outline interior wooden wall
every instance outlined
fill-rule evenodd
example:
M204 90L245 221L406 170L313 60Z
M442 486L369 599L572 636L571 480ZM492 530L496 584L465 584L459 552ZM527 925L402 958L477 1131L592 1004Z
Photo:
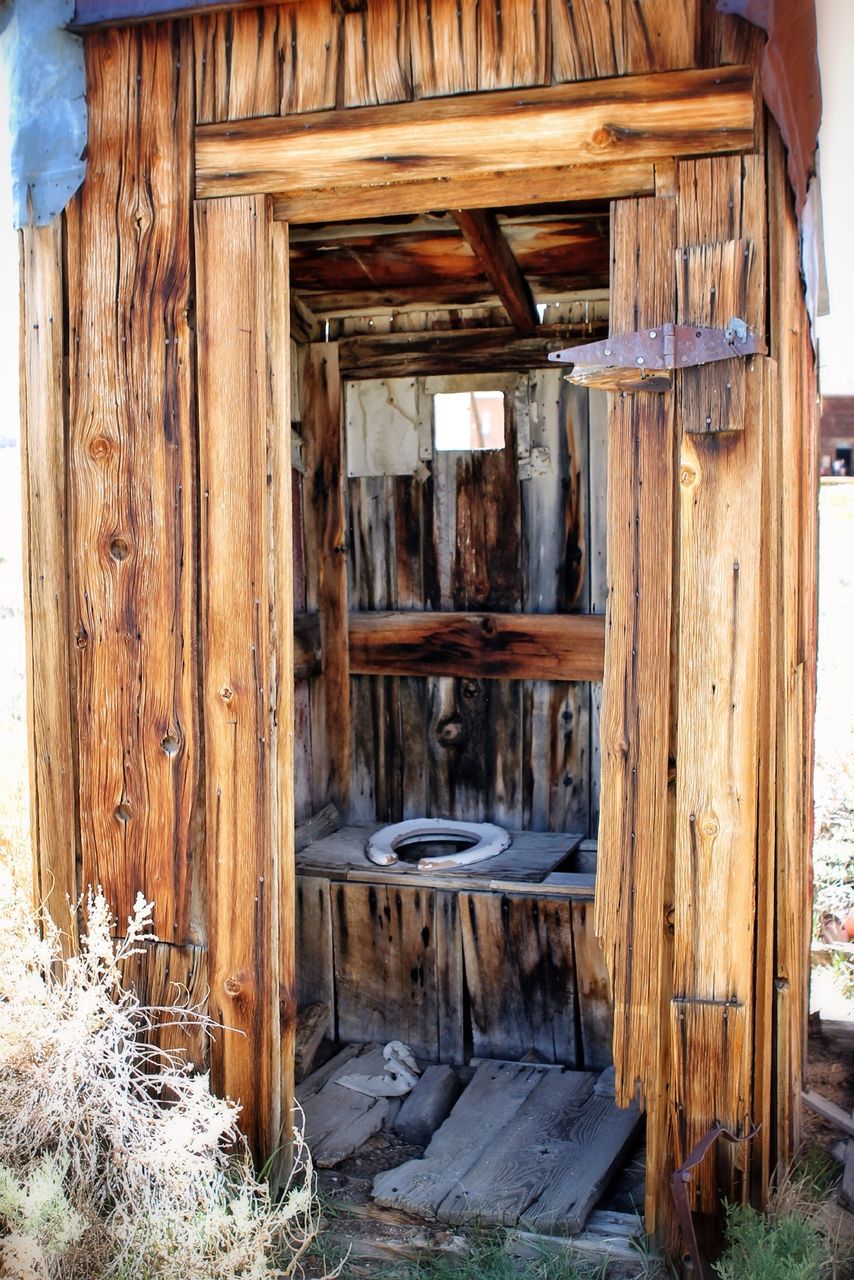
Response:
M752 27L717 14L711 0L490 0L460 6L457 0L372 0L347 15L320 0L93 34L86 39L89 92L88 178L59 226L24 235L25 484L27 499L33 810L40 894L54 904L99 882L123 922L139 889L155 899L157 931L180 963L151 969L151 999L170 998L169 971L196 973L215 918L210 877L232 874L205 854L216 813L208 788L203 695L230 688L231 671L210 671L199 594L204 554L195 350L192 146L194 124L671 68L757 61L761 37ZM747 679L762 767L748 778L759 806L751 843L739 818L730 857L757 859L756 913L738 903L747 930L734 951L753 1092L734 1107L767 1117L753 1174L760 1195L772 1162L790 1151L798 1133L798 1092L803 1063L815 634L815 377L798 277L797 235L776 140L768 147L771 371L761 476L748 510L763 541L753 585L773 606L758 619L762 663ZM670 1061L655 1063L651 1131L658 1144L651 1181L649 1226L667 1209L667 1168L677 1150ZM669 1020L668 946L682 947L682 975L690 964L691 922L673 943L667 879L652 978ZM292 1023L292 993L285 988L276 1032L266 1011L262 1040L248 1043L234 1078L258 1055L271 1065ZM224 994L239 1004L263 977L260 955L237 974L219 974ZM690 778L677 780L667 759L669 790L674 822L690 823ZM254 1101L256 1145L274 1107L272 1077L262 1072ZM709 919L701 944L717 953L731 949L727 921ZM617 1035L650 1037L630 1003L617 1020ZM276 898L251 891L257 939ZM270 768L257 737L240 767L253 773ZM714 1090L699 1096L695 1127L718 1110ZM678 845L684 876L693 857L684 825ZM259 466L239 493L249 500L264 477ZM668 743L677 729L674 703L667 701ZM699 221L694 246L719 232ZM236 774L223 781L233 802L242 783ZM673 612L672 639L688 623ZM217 1071L225 1059L219 1042L212 1047ZM773 686L762 671L783 672ZM621 861L607 874L625 879ZM296 694L304 718L308 694Z
M355 477L348 481L349 608L356 610L446 610L549 613L604 612L605 417L600 392L590 413L587 390L570 387L559 370L539 370L519 377L509 391L505 448L481 453L435 453L424 477ZM352 676L351 681L352 729L350 816L357 820L395 821L414 816L452 816L469 821L494 820L518 829L575 831L595 835L598 828L598 685L545 681L434 677ZM520 479L516 425L531 436L531 447L549 450L545 473ZM421 384L420 406L429 418L432 399ZM382 395L373 416L382 419Z

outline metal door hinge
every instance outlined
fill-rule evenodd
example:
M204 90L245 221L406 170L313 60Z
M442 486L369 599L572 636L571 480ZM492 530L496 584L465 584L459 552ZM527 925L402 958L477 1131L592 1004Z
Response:
M671 385L670 372L678 368L687 368L738 357L767 353L766 344L738 317L733 317L724 329L667 323L625 335L616 335L607 339L550 353L548 361L571 366L570 380L584 384L629 389L665 390Z

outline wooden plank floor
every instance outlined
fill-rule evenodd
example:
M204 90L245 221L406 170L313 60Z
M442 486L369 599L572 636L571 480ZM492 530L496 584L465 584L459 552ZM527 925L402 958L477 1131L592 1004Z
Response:
M540 1233L572 1235L582 1230L594 1207L634 1141L642 1120L636 1105L620 1110L607 1088L596 1092L597 1074L517 1063L480 1061L469 1084L442 1125L435 1132L422 1157L377 1175L373 1187L374 1200L381 1206L457 1225L468 1222L526 1228Z

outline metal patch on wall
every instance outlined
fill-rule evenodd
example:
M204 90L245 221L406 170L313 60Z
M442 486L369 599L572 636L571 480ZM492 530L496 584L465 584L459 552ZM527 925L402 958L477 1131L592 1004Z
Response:
M345 408L347 469L349 477L418 475L421 470L421 429L417 380L413 378L395 378L382 380L372 379L347 383L345 393Z

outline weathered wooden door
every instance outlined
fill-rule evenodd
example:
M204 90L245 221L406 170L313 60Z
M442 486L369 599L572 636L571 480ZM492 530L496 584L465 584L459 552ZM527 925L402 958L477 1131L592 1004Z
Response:
M602 724L602 792L596 918L614 988L617 1095L626 1103L640 1089L649 1116L647 1227L653 1231L667 1215L669 1174L715 1122L745 1132L751 1117L769 1115L766 1076L752 1080L753 1024L768 1004L767 974L754 966L760 688L758 657L763 580L761 523L764 421L769 360L759 357L676 371L671 391L614 393L611 404L608 463L608 617ZM723 327L737 315L761 335L764 323L764 166L760 156L680 162L662 196L615 202L612 226L611 333L622 334L674 323ZM713 1161L701 1177L701 1203L714 1205Z
M212 1052L212 1084L217 1091L242 1101L242 1126L258 1156L287 1146L291 1123L295 1011L294 972L293 763L293 568L291 495L288 243L286 223L274 222L269 198L249 196L195 203L200 497L200 632L205 770L207 909L210 956L210 1013L225 1026Z

